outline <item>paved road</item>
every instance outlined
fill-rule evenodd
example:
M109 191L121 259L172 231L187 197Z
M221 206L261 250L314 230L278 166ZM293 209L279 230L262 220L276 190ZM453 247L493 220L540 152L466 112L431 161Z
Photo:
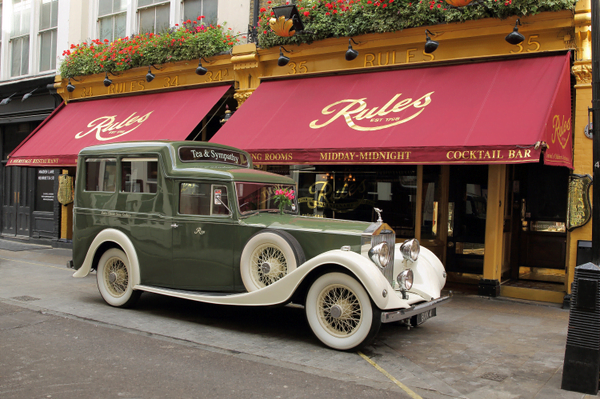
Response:
M312 336L301 308L240 308L207 305L144 293L135 309L118 309L105 305L97 291L94 275L75 280L64 266L71 253L67 250L37 249L26 251L0 251L0 397L162 397L173 392L180 397L202 396L229 397L408 397L408 391L421 398L583 398L582 394L559 390L569 312L554 306L460 295L439 310L437 316L418 328L410 329L394 325L384 325L375 343L363 352L371 362L357 353L339 352L324 347Z

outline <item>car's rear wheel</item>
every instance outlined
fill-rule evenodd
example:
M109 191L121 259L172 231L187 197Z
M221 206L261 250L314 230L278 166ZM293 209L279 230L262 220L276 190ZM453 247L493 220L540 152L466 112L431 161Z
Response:
M305 261L305 256L301 247L295 238L290 234L284 231L276 230L262 230L250 238L246 244L241 256L240 269L243 282L246 289L250 292L263 288L276 282L294 270Z
M377 334L381 324L381 311L373 305L369 295L358 280L348 275L341 273L329 273L321 276L313 283L308 292L305 306L306 316L313 332L325 345L338 350L348 350L368 345Z
M109 305L117 307L129 307L135 304L141 295L141 291L133 290L131 278L131 267L128 259L125 253L121 249L113 248L106 251L102 256L99 261L97 269L97 282L100 293L103 298Z

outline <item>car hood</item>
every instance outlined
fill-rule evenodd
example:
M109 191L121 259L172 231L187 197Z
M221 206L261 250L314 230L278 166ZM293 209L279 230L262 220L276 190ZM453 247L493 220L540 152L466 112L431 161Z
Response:
M240 220L240 224L244 224L266 228L278 228L286 230L311 231L318 232L330 232L340 234L356 235L360 236L367 228L372 223L368 222L354 221L313 217L301 216L294 215L262 212L251 216L246 217Z

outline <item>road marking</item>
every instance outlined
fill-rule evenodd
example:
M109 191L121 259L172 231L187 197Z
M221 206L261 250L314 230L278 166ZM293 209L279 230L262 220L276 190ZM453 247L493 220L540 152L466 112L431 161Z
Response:
M39 266L53 268L61 270L69 271L70 270L65 267L59 267L41 263L29 262L17 259L15 259L0 257L0 260L4 260L9 261L22 263Z
M358 354L380 372L383 374L403 390L413 399L424 399L418 395L409 388L394 377L376 363L368 357L359 351Z

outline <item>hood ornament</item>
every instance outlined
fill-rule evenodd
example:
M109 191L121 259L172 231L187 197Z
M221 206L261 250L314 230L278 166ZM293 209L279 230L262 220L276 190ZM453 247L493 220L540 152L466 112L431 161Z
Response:
M378 208L373 207L374 211L378 214L378 217L377 222L383 222L383 220L381 216L381 214L382 210Z

